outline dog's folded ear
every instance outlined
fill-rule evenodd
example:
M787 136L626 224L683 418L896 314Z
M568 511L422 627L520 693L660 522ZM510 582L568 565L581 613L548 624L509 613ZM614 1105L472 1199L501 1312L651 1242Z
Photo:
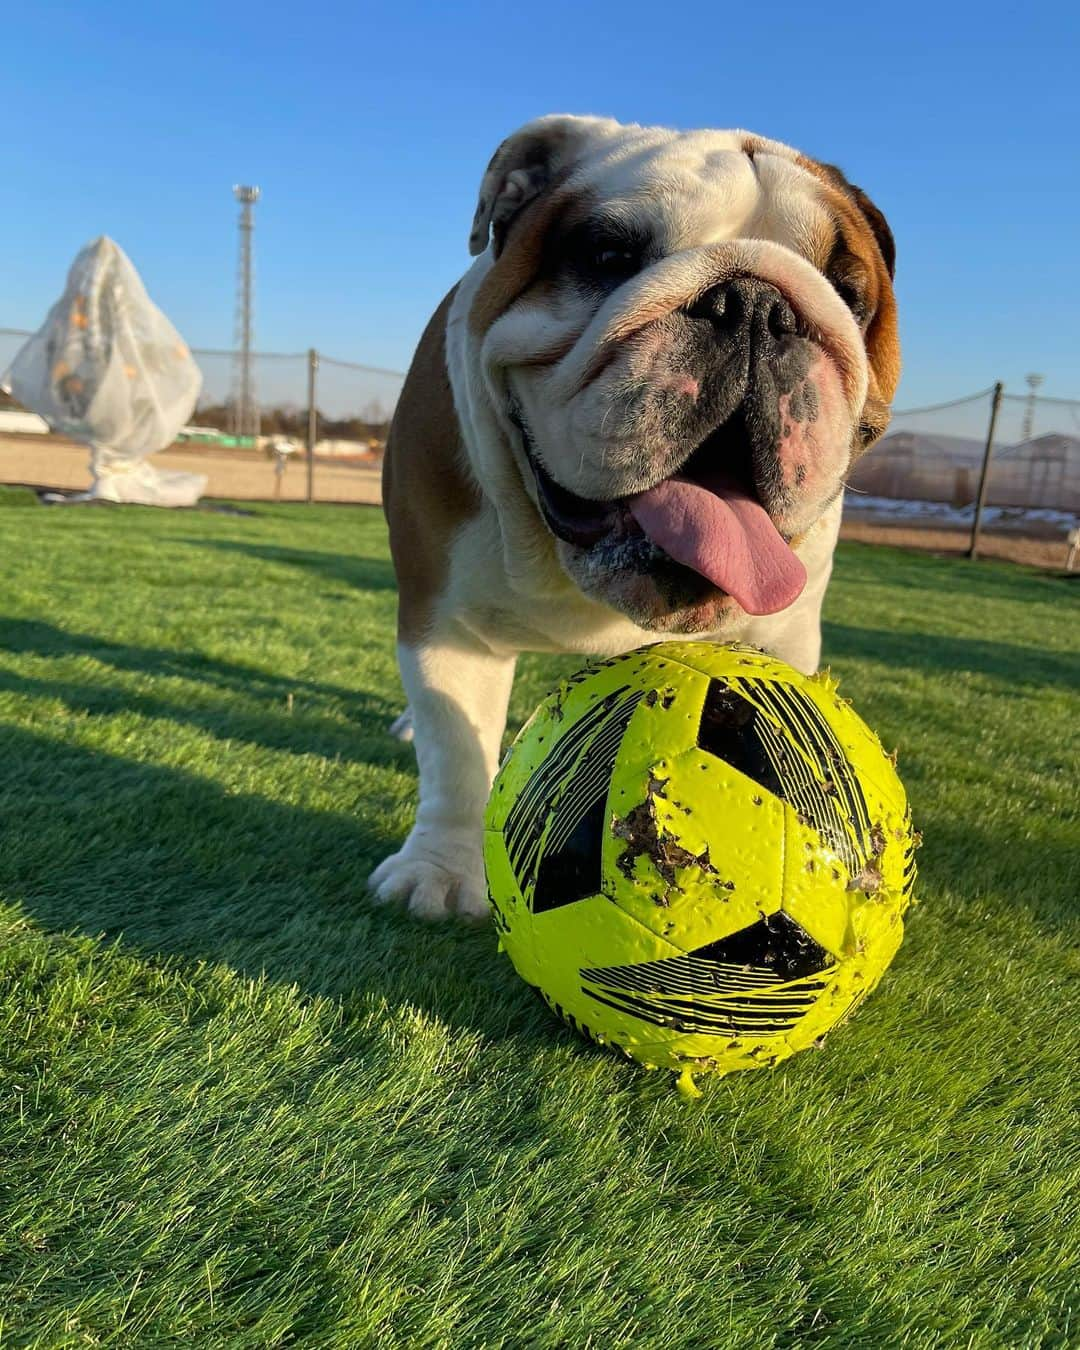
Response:
M866 220L880 251L890 279L895 279L896 249L893 234L884 214L861 188L852 184L837 166L821 162L819 166L828 181L845 193L858 208Z
M609 119L552 114L527 123L498 147L483 177L469 241L470 254L479 255L487 248L490 238L497 257L508 225L524 206L565 174L588 144L611 134L619 125Z
M896 251L894 238L890 227L883 213L862 189L854 185L848 184L848 191L866 219L882 254L890 279L895 279Z

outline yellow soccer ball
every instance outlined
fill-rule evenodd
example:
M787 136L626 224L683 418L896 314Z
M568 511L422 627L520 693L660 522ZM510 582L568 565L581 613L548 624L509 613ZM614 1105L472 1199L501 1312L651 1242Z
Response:
M694 1075L774 1065L820 1040L875 987L902 941L904 912L912 901L917 837L893 760L825 673L809 678L752 647L671 642L645 648L591 666L563 683L546 699L512 744L493 787L485 823L485 864L499 941L518 971L558 1015L592 1040L620 1049L645 1065L675 1070L682 1090L694 1093Z

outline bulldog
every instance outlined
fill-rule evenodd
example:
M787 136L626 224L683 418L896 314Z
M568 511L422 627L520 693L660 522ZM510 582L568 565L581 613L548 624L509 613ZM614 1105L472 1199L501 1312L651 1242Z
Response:
M421 779L415 825L401 849L378 866L369 882L379 902L403 902L418 917L483 916L487 909L481 850L482 816L497 762L517 652L531 650L609 655L674 635L755 643L808 673L819 664L821 608L839 527L845 474L886 428L899 371L892 234L881 212L834 167L746 131L672 131L589 117L551 116L531 122L500 144L483 177L469 246L477 261L439 307L421 338L393 420L385 458L384 500L399 591L398 653Z

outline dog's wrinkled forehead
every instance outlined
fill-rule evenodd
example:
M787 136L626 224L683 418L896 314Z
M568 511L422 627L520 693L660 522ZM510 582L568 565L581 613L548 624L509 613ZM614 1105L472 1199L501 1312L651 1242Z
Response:
M756 140L739 131L674 133L663 139L627 137L627 142L599 148L572 172L566 184L568 194L578 190L597 207L597 221L611 221L650 237L664 253L736 238L757 238L783 244L813 261L826 248L834 229L818 180L783 145Z
M783 244L814 262L827 247L834 231L821 180L799 154L781 143L738 130L677 131L617 123L596 118L544 117L504 142L492 160L482 184L470 245L475 254L487 247L489 229L498 255L509 224L534 197L556 185L563 203L588 202L604 208L596 217L649 236L663 253L744 236Z

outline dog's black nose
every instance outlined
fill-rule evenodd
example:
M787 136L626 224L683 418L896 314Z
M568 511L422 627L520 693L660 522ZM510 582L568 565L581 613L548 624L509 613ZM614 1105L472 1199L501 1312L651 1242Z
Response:
M698 297L686 310L691 317L708 320L718 332L734 337L743 334L758 341L771 339L778 340L796 333L798 328L796 316L790 304L776 287L758 278L742 276L715 285Z

